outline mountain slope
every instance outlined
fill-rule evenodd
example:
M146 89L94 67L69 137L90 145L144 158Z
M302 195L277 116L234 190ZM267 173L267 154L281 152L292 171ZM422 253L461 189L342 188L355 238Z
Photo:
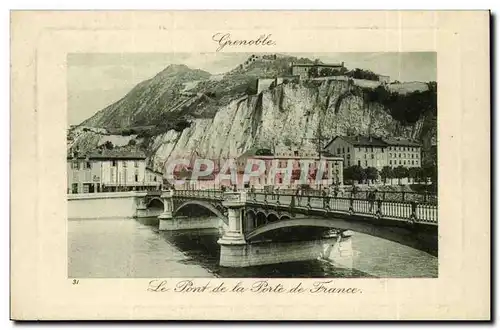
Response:
M122 128L155 124L161 122L165 113L169 112L178 105L189 100L192 96L187 96L182 93L185 83L192 81L209 79L210 73L200 70L193 70L184 65L171 65L151 79L141 82L121 99L100 111L90 118L80 124L80 126L86 126L108 128Z

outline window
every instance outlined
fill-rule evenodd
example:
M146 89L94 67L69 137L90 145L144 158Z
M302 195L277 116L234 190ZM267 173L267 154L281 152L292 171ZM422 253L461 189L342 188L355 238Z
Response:
M399 158L401 158L401 153L397 154L399 155Z
M117 163L117 161L115 160L112 161L112 166L115 167L116 167Z
M418 165L418 161L415 161L415 165Z
M366 159L367 158L367 154L364 154L364 158Z
M365 159L365 166L368 166L368 163Z
M350 159L350 154L347 154L347 159Z
M77 194L78 192L78 183L73 183L72 186L72 192L73 194Z
M87 169L91 169L91 162L86 161L88 162L86 162L86 167Z
M389 164L392 165L392 160L389 160Z
M358 160L358 166L361 166L361 162L362 161Z
M406 165L406 160L405 161L404 159L403 164Z
M369 152L369 148L367 147L365 147L365 152Z
M337 148L337 154L340 154L340 148Z
M139 181L138 170L135 170L135 174L134 172L135 176L135 182L138 182Z
M294 156L298 156L298 151L294 151Z
M79 166L78 161L73 161L71 165L72 169L74 169L78 170Z
M371 147L371 151L373 154L374 150L373 147Z
M389 157L392 157L392 155L393 154L389 153Z
M374 154L371 154L371 159L374 159Z
M347 148L347 152L349 153L350 152L350 148L348 146Z
M342 153L345 153L345 149L346 148L342 147Z
M123 167L126 168L127 166L127 162L125 161L123 161Z
M139 166L139 162L138 161L134 161L134 167L138 168Z
M350 166L350 160L347 161L347 166Z
M157 181L157 177L155 175L154 179L155 183Z
M399 160L399 165L401 165L401 160Z
M411 164L414 165L414 161L412 159Z

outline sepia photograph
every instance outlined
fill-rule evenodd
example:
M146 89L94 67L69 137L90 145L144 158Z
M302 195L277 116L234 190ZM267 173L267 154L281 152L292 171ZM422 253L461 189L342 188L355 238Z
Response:
M337 320L491 320L490 89L490 12L482 11L129 11L18 11L11 14L11 274L11 318L17 320L203 320L233 321L254 320L320 321Z
M196 53L67 53L67 269L69 278L439 278L438 240L438 205L437 52L263 53L200 52Z

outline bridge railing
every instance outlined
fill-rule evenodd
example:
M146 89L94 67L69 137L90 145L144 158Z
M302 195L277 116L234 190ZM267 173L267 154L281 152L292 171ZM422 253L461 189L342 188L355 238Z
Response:
M375 194L377 199L388 201L395 201L410 202L414 201L420 203L424 203L437 204L437 195L431 193L391 191L377 191ZM336 196L334 192L330 193L330 197L341 197L363 199L368 199L368 194L372 191L359 191L353 194L352 191L338 191ZM285 195L296 195L296 189L283 188L285 189L276 189L272 191L266 191L262 189L255 190L256 193L261 193ZM302 196L315 196L320 197L323 195L322 190L314 189L302 190Z
M224 198L223 192L220 190L216 190L210 189L212 190L177 190L174 192L174 196L192 198L198 198L216 200L223 200Z
M308 196L288 194L270 194L257 192L247 194L247 201L261 204L284 206L293 208L321 210L333 212L339 212L369 216L380 218L392 218L411 221L427 223L438 223L437 209L437 205L429 203L418 203L414 201L399 201L371 200L359 198L346 197L314 196L308 195Z

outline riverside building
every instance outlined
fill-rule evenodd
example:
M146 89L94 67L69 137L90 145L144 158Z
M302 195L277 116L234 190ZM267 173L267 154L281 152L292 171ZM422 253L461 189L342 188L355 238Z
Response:
M409 168L412 167L421 167L421 145L416 142L399 138L382 138L363 136L335 136L328 144L325 148L329 153L343 159L344 167L349 167L355 165L365 168L370 167L374 167L380 170L385 166L396 167L401 166Z
M77 151L67 157L67 189L68 194L111 192L121 191L144 190L161 190L163 174L151 168L146 165L146 157L143 153L112 150L102 150L99 152L86 155L80 155Z

